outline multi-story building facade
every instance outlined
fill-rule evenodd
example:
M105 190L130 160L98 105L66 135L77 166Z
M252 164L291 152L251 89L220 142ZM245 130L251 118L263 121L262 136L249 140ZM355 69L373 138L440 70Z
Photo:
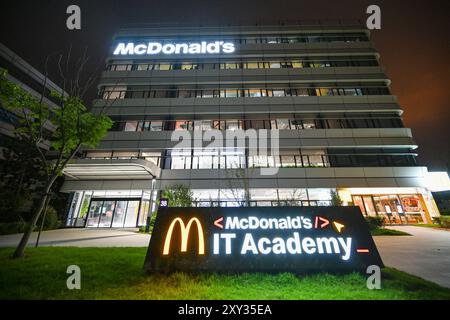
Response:
M50 95L51 91L55 91L60 93L64 92L61 88L7 47L0 42L0 69L6 70L8 79L18 85L36 98L40 99L43 93L43 103L53 108L58 108L58 101ZM16 142L14 130L19 124L20 115L9 111L0 106L0 148L4 148L8 141ZM49 150L49 142L43 142L42 149ZM55 129L48 125L44 128L51 131Z
M62 191L72 193L73 198L67 221L67 226L108 227L133 227L145 224L147 215L154 209L159 190L179 184L187 185L192 190L196 206L278 206L283 205L312 206L333 204L333 191L338 194L344 205L358 205L367 216L381 215L392 223L408 223L427 222L439 213L423 181L428 169L416 164L417 147L410 130L403 125L401 108L389 89L390 81L380 64L380 58L369 38L369 32L361 25L348 25L220 27L149 27L120 30L114 37L110 55L99 84L100 97L93 104L93 112L103 112L114 120L114 126L96 149L84 150L83 156L68 166ZM250 151L249 142L243 145L225 145L221 148L205 148L206 143L194 144L200 133L207 134L217 130L223 133L251 129L258 131L266 130L279 136L279 152L256 156ZM193 141L191 147L178 148L179 135ZM259 168L279 168L275 175L264 175Z

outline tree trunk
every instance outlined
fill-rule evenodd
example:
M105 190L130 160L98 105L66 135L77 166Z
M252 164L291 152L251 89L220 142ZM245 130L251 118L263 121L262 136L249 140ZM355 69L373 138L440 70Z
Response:
M13 255L13 258L19 258L24 256L24 252L29 240L33 230L33 228L36 224L44 208L46 203L49 196L50 190L56 178L52 178L46 186L44 195L40 200L39 205L28 225Z

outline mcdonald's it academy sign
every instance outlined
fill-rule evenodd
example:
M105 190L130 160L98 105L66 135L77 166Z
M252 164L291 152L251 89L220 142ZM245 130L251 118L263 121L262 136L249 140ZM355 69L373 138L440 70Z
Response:
M368 265L384 266L382 262L366 223L358 207L265 207L219 208L159 208L144 267L147 272L166 272L175 271L248 272L255 271L278 272L286 271L302 273L323 271L340 272L365 271Z

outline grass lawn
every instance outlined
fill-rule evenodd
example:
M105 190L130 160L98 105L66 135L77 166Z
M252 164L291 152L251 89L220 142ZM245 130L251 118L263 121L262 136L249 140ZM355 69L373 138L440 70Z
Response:
M374 236L412 236L409 233L397 230L382 228L378 228L376 229L371 231L371 235Z
M191 275L183 273L176 273L169 275L144 275L142 269L146 248L92 248L44 247L27 249L27 255L24 259L14 260L9 258L13 251L12 248L0 249L0 299L203 299L372 299L450 299L450 290L421 279L390 268L383 269L382 290L367 290L365 277L359 274L339 275L321 274L302 277L287 273L275 275L261 274L222 275L214 274ZM73 264L81 267L81 290L66 290L66 267Z

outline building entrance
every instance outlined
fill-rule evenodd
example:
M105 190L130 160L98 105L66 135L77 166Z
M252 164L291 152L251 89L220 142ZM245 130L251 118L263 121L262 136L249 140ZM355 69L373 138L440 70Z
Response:
M126 227L137 227L140 223L140 216L146 214L145 208L148 208L148 201L145 205L146 200L141 201L139 198L119 198L115 199L107 198L93 198L90 203L88 212L88 216L86 220L86 227L103 228L115 227L119 228Z

